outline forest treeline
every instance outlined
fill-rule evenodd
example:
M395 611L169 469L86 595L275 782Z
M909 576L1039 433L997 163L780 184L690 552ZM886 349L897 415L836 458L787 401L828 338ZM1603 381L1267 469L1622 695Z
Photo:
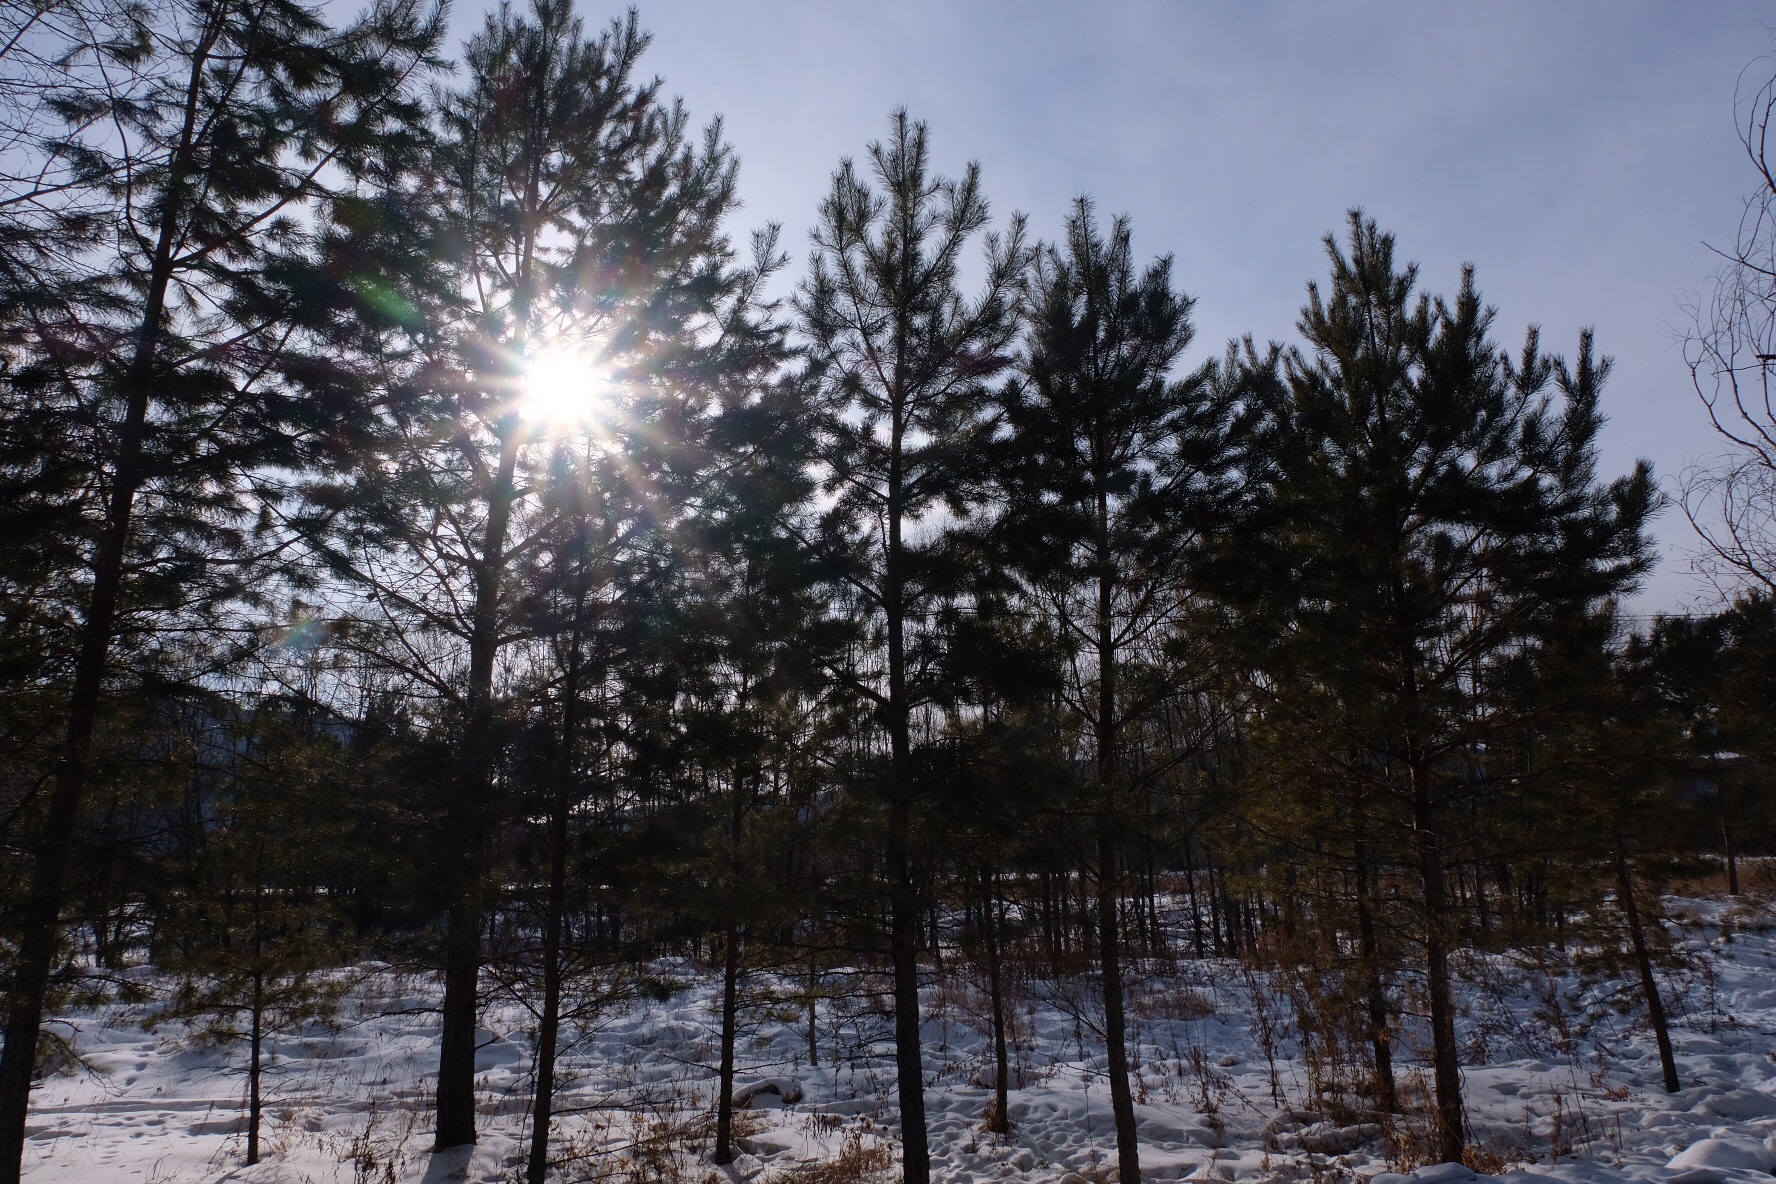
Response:
M1572 945L1627 967L1677 1089L1658 987L1660 877L1769 849L1773 599L1753 589L1711 616L1631 621L1619 609L1654 559L1647 524L1663 503L1651 471L1597 472L1607 360L1584 332L1558 353L1533 330L1507 341L1467 270L1435 295L1377 225L1353 211L1286 342L1239 341L1195 364L1189 279L1136 251L1130 225L1077 200L1052 243L990 209L979 171L935 172L926 127L901 111L817 202L805 262L778 229L736 230L737 162L718 122L700 126L647 72L638 17L589 28L560 0L497 9L445 70L441 13L410 0L382 0L347 25L295 0L67 0L6 8L0 248L0 788L7 1021L0 1073L0 1180L18 1180L32 1082L57 1053L56 1007L135 982L122 971L146 962L179 985L159 1006L240 1040L250 1063L247 1161L257 1160L262 1041L329 1009L330 969L376 956L435 971L442 989L434 1127L439 1148L474 1142L476 1013L492 990L522 998L536 1019L529 1181L549 1174L557 1049L600 1005L663 988L650 969L663 954L694 958L724 984L715 1161L731 1159L737 1017L749 977L803 983L810 1018L837 980L869 982L891 1008L905 1180L929 1179L919 990L954 974L988 983L999 1071L990 1128L1007 1126L1004 985L1019 976L1081 976L1094 984L1123 1184L1140 1179L1124 1020L1125 980L1188 957L1308 969L1350 1106L1384 1115L1425 1104L1442 1158L1461 1159L1465 1128L1452 980L1464 951ZM1397 1085L1405 1024L1427 1025L1434 1091L1423 1101Z

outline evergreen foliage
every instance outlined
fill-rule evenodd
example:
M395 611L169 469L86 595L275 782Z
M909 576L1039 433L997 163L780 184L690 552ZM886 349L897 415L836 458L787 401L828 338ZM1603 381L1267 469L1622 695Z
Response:
M1490 341L1491 320L1467 271L1453 301L1415 293L1416 268L1395 265L1392 238L1353 211L1348 254L1329 238L1330 285L1311 284L1300 327L1309 350L1247 350L1233 361L1234 385L1265 408L1268 459L1263 528L1250 549L1246 605L1260 631L1258 685L1266 724L1293 753L1313 751L1320 785L1337 787L1359 881L1369 877L1369 859L1416 871L1425 982L1431 1013L1441 1153L1459 1160L1465 1129L1448 960L1454 940L1448 886L1451 864L1489 860L1495 838L1469 822L1480 796L1512 798L1536 772L1504 741L1529 718L1571 709L1588 689L1548 677L1514 681L1514 667L1581 631L1645 570L1649 552L1643 526L1658 500L1647 468L1605 486L1593 476L1600 386L1607 369L1583 334L1575 366L1543 354L1533 328L1515 362Z
M1075 201L1056 243L1033 243L1021 214L994 230L978 167L940 176L925 125L896 110L885 138L834 172L798 279L775 226L734 243L739 169L717 121L701 129L643 68L649 40L635 13L589 32L565 0L497 7L444 71L436 10L385 0L349 24L290 0L186 0L156 7L78 0L0 15L0 885L8 1008L0 1082L0 1184L18 1179L46 1018L71 999L160 988L140 1015L243 1050L248 1164L277 1078L271 1037L329 1021L356 965L388 960L436 985L442 1008L433 1134L440 1150L475 1142L477 1014L494 994L532 1017L525 1180L561 1179L585 1101L559 1061L615 1008L709 981L714 1091L696 1138L716 1166L740 1157L748 1033L793 1024L810 1064L875 1055L838 1041L839 1020L890 1024L904 1179L930 1180L923 1024L934 992L969 1000L992 1038L990 1133L1015 1124L1020 1001L1040 989L1067 1003L1105 1056L1121 1184L1139 1181L1140 1066L1129 1061L1131 1000L1193 961L1293 1010L1313 1101L1398 1129L1428 1123L1438 1158L1469 1155L1454 986L1484 952L1561 949L1576 965L1634 982L1672 1091L1670 943L1658 890L1675 877L1769 853L1773 603L1764 591L1630 633L1620 603L1650 566L1651 472L1598 473L1606 361L1586 331L1571 357L1502 348L1468 270L1450 298L1425 294L1389 235L1356 212L1300 316L1298 345L1234 342L1220 359L1193 362L1192 309L1165 256L1143 264L1129 222ZM1431 1100L1401 1083L1418 1001L1429 1011ZM1717 542L1723 563L1767 576L1745 532Z
M1136 273L1128 223L1118 218L1104 237L1089 201L1080 198L1067 222L1065 244L1040 251L1032 273L1027 379L1009 401L1008 494L1003 523L1007 550L1025 574L1029 611L1050 622L1066 676L1059 699L1066 761L1085 784L1079 812L1096 830L1097 929L1110 1083L1122 1184L1138 1184L1140 1175L1124 1033L1118 862L1140 803L1162 799L1179 788L1178 769L1206 748L1221 712L1198 710L1209 676L1195 632L1202 617L1192 590L1193 559L1211 534L1234 522L1243 424L1230 388L1213 384L1208 369L1176 382L1168 374L1191 340L1190 299L1172 289L1169 258ZM1159 747L1143 743L1143 731L1165 735Z
M812 382L818 387L822 438L815 454L832 505L823 518L820 546L836 563L834 603L856 631L834 676L841 687L871 704L886 743L858 772L878 783L887 811L883 858L894 988L898 1085L904 1170L909 1184L925 1184L929 1177L918 994L921 876L911 844L918 793L914 729L960 697L948 675L942 614L963 592L954 531L945 527L942 515L967 516L987 495L993 384L1009 366L1018 328L1016 290L1027 262L1023 220L1015 217L1005 235L986 234L982 291L970 301L959 288L964 250L990 219L975 164L955 181L931 173L927 129L902 110L890 116L890 138L868 148L878 193L849 159L841 164L821 209L809 272L800 303Z

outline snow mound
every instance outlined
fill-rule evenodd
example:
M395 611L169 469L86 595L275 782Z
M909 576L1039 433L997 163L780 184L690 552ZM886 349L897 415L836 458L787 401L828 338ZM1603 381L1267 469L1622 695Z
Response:
M1733 1121L1744 1121L1776 1117L1776 1096L1755 1089L1741 1088L1710 1095L1697 1105L1692 1112L1710 1114L1718 1118Z
M1497 1178L1478 1175L1475 1171L1460 1163L1447 1162L1421 1167L1410 1173L1380 1173L1371 1178L1370 1184L1473 1184L1480 1181L1489 1181Z
M1726 1178L1719 1173L1741 1171L1769 1175L1776 1163L1766 1142L1734 1135L1715 1135L1696 1142L1672 1158L1666 1166L1683 1177L1681 1184L1708 1184L1702 1177L1705 1173L1709 1180Z
M802 1100L803 1092L800 1083L792 1078L779 1076L766 1078L735 1088L733 1092L733 1104L736 1109L746 1109L767 1096L773 1097L784 1105L792 1105Z

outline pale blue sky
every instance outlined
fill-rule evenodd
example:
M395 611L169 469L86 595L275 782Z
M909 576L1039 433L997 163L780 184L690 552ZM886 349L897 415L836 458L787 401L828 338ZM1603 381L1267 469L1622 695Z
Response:
M1089 191L1104 213L1129 213L1142 254L1173 253L1180 282L1199 299L1194 362L1243 332L1290 340L1307 278L1324 274L1319 238L1359 204L1393 232L1432 290L1452 290L1462 261L1472 261L1508 343L1537 321L1551 346L1570 352L1580 326L1591 325L1618 367L1606 395L1605 471L1614 474L1645 455L1666 479L1715 446L1690 389L1678 342L1685 294L1703 290L1716 264L1704 244L1729 242L1753 178L1735 137L1732 99L1742 70L1755 90L1774 44L1775 3L1527 2L1055 3L648 0L639 10L656 39L646 63L700 120L719 113L741 158L742 226L778 220L797 259L835 161L881 136L894 105L930 122L938 164L950 173L976 158L996 214L1026 210L1038 234L1054 234L1071 196ZM1635 608L1679 608L1703 591L1684 570L1690 531L1674 508L1659 524L1668 559ZM622 9L581 1L588 22L602 22ZM480 23L472 2L455 13L461 31Z

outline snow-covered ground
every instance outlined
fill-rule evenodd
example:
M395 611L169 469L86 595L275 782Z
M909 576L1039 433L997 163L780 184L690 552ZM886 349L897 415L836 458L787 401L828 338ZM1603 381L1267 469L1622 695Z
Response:
M63 1016L82 1063L38 1086L25 1167L32 1182L313 1182L502 1181L521 1178L529 1086L528 1014L514 1002L489 1006L479 1060L483 1142L470 1153L430 1154L426 1092L436 1053L435 990L427 980L361 967L336 1029L314 1028L270 1042L263 1164L241 1169L242 1049L205 1046L173 1028L144 1032L137 1012L121 1005ZM1552 962L1539 968L1500 958L1468 960L1462 989L1465 1093L1475 1140L1495 1173L1530 1172L1569 1182L1628 1179L1715 1184L1768 1180L1776 1161L1776 937L1765 902L1671 901L1692 966L1667 978L1683 1091L1665 1095L1650 1033L1619 1005L1639 998L1628 981L1581 981ZM756 1002L741 1042L742 1083L776 1082L739 1115L745 1154L722 1174L708 1165L716 1042L716 982L685 963L655 968L685 987L670 999L611 1008L566 1056L557 1130L564 1180L824 1182L893 1178L894 1112L886 999L863 994L825 1000L818 1017L819 1066L809 1065L805 1014L792 1003ZM1415 1168L1418 1184L1469 1177L1456 1165L1422 1167L1424 1137L1409 1121L1387 1130L1315 1099L1315 1081L1338 1071L1303 1048L1286 984L1244 972L1235 962L1186 962L1133 992L1142 1162L1146 1179L1360 1180ZM1115 1159L1107 1088L1088 995L1032 984L1017 1000L1009 1137L985 1133L993 1060L980 997L964 985L928 993L925 1037L934 1177L940 1181L1051 1180L1072 1184L1112 1179ZM1407 1031L1399 1078L1410 1100L1426 1087L1419 1033Z

